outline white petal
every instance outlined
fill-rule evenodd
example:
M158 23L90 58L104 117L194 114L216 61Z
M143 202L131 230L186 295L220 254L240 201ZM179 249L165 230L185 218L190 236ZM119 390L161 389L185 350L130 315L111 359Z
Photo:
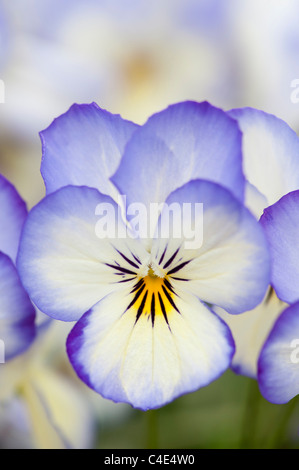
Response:
M97 190L84 187L76 187L68 186L48 196L30 212L23 235L18 258L19 271L24 285L33 301L41 311L53 317L66 321L72 321L78 318L108 293L116 289L119 282L128 277L121 269L117 267L117 263L128 271L134 273L138 271L139 264L134 258L132 252L139 258L141 253L143 259L148 256L141 244L129 238L124 239L113 237L100 238L96 232L96 228L99 217L94 213L99 204L108 204L112 210L109 215L112 228L115 222L116 234L119 226L125 230L124 224L118 220L118 207L109 197L101 195ZM117 250L127 257L131 257L136 266L132 266Z
M228 328L194 296L180 292L175 297L175 302L180 313L168 305L168 325L160 308L156 303L154 325L147 305L137 321L138 313L133 306L125 311L133 295L125 291L108 296L100 302L77 323L68 339L68 353L72 363L80 378L100 394L115 401L122 401L130 403L135 407L143 409L156 408L161 406L182 394L196 390L216 379L229 365L234 349Z
M266 340L269 333L280 313L288 306L278 298L273 290L270 294L268 290L262 303L252 310L239 315L233 315L229 314L222 309L216 307L215 312L227 323L231 330L236 346L236 351L232 362L232 366L235 372L255 378L257 378L257 364L259 355L262 347Z
M171 241L157 239L153 244L152 252L159 264L164 249L167 248L162 265L173 278L188 279L180 286L198 296L203 301L223 307L231 313L240 313L253 308L263 300L270 278L270 260L267 243L262 229L252 215L225 189L208 181L194 180L172 193L167 201L168 207L178 202L181 208L185 203L193 204L203 203L203 215L197 231L203 230L202 243L197 246L187 246L186 237L175 237ZM177 224L184 228L185 220L182 212L182 217ZM172 258L180 246L180 251ZM193 222L196 227L196 216Z

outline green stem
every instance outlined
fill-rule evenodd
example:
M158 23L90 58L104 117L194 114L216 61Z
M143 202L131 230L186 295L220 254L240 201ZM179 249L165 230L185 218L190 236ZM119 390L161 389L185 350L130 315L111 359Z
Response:
M150 410L145 413L146 417L147 425L147 434L146 438L147 442L147 449L158 449L158 414L157 410Z
M296 397L288 403L285 407L282 414L279 424L276 428L275 432L271 437L268 444L268 448L275 449L283 448L285 442L287 438L287 433L290 420L294 413L296 407L298 402ZM282 406L284 405L279 405Z
M240 444L240 449L247 449L254 448L254 438L256 435L256 429L260 400L260 394L257 383L254 379L250 379L247 392L247 396L245 400L245 405L242 423L242 428Z

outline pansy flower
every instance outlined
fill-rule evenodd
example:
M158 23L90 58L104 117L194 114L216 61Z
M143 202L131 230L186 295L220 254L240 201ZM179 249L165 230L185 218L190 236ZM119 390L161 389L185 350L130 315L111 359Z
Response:
M261 223L265 231L270 247L272 262L272 283L279 297L291 305L282 314L276 322L261 352L258 365L258 378L261 391L265 398L274 403L285 403L299 393L299 294L298 277L299 273L298 262L299 245L298 240L299 218L299 191L293 191L265 210L261 219Z
M277 202L283 196L299 188L299 139L295 132L283 121L275 116L252 108L230 110L229 115L237 120L243 135L243 166L246 179L245 203L255 215L259 219L265 209ZM280 282L275 282L275 270L273 266L271 283L263 301L256 308L237 317L217 308L216 311L229 326L232 332L236 346L236 351L232 363L233 370L238 373L257 378L258 370L258 359L262 348L276 320L292 299L281 294ZM277 270L281 273L290 266L289 261L282 255L279 259L284 268ZM287 279L282 274L281 279L288 283ZM294 244L290 244L290 249L295 249ZM292 272L292 280L297 278ZM281 230L286 230L285 224ZM292 301L297 299L295 294Z
M30 213L23 232L18 261L22 280L32 299L42 311L52 317L65 321L78 321L68 337L67 348L71 362L80 378L89 386L107 398L128 403L143 410L160 407L182 394L196 390L214 380L229 366L235 348L229 329L209 308L208 304L217 304L235 315L254 307L262 300L269 282L269 255L263 231L249 211L243 206L244 182L241 157L241 134L235 120L207 103L186 102L174 105L153 116L141 127L102 110L95 105L75 105L42 133L43 149L42 171L48 194ZM188 227L198 243L191 243L183 212L186 207L191 208L188 214ZM154 204L163 206L153 222L149 215ZM180 218L164 217L169 207L176 207ZM136 223L136 211L143 214ZM105 212L105 225L99 215ZM104 231L106 236L99 235L99 226ZM196 204L203 208L196 212Z
M0 362L4 362L24 352L31 344L35 336L35 310L29 298L20 281L15 264L21 231L23 227L27 214L27 210L25 204L18 194L15 189L4 177L0 175L0 274L1 278L0 287L1 292L0 299L1 308L0 319L0 338L3 348L1 356L4 356Z
M93 423L89 409L86 402L72 382L55 371L48 363L45 352L44 346L51 330L50 326L51 322L48 318L37 327L36 322L36 311L20 280L15 264L19 243L20 236L27 214L26 205L13 186L0 174L0 275L1 279L0 288L0 406L3 410L2 414L8 418L17 401L21 414L25 416L23 433L29 437L30 445L45 448L58 448L87 446L91 445L91 435ZM20 433L20 443L24 444ZM18 416L18 426L20 420Z

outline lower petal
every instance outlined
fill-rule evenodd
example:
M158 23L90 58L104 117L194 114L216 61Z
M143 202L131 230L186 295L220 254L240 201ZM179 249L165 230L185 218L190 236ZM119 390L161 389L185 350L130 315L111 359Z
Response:
M126 310L131 298L129 292L125 291L109 295L83 316L70 333L67 344L68 353L71 361L80 378L92 388L106 398L131 404L135 407L145 410L160 407L183 394L194 391L214 380L228 368L234 351L233 341L228 327L193 295L179 292L176 298L176 309L168 307L166 317L157 306L154 324L150 312L145 309L140 317L133 306Z

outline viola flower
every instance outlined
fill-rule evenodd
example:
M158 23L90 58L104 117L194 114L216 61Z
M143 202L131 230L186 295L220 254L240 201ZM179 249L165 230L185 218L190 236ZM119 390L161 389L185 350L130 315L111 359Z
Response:
M299 273L299 269L297 260L299 245L298 246L297 236L299 224L299 191L293 191L284 196L276 203L266 209L261 219L261 224L265 232L270 247L272 268L271 271L271 281L280 299L288 303L295 303L299 298L299 290L297 281Z
M279 297L289 304L293 304L283 312L275 324L262 350L259 360L259 372L258 376L261 391L265 398L274 403L285 403L299 393L298 346L299 342L298 305L299 296L298 279L298 257L299 249L298 240L299 218L299 191L294 191L284 196L276 203L265 210L261 220L270 247L272 262L272 283Z
M280 404L286 403L299 394L299 303L297 302L286 309L277 320L266 341L261 352L258 364L258 375L260 390L263 396L269 401L273 403Z
M27 215L27 210L25 204L20 197L13 186L0 174L0 275L1 279L0 288L1 292L0 299L1 314L0 315L0 339L4 349L3 353L4 357L0 362L4 362L24 352L31 344L35 336L35 310L31 302L20 281L15 265L15 261L17 253L21 231Z
M43 348L49 334L51 321L46 317L46 322L37 327L35 309L20 280L15 264L19 243L20 236L27 214L26 205L15 189L4 177L0 175L0 275L1 279L0 290L0 402L4 415L9 414L10 405L18 399L26 415L26 421L28 428L24 433L30 437L30 445L45 448L57 448L88 446L91 442L91 430L93 422L86 403L76 388L67 379L62 377L47 364Z
M252 108L233 109L228 114L235 119L236 119L243 135L243 168L246 180L245 203L259 219L262 214L264 209L278 201L284 195L299 188L299 164L298 160L299 146L299 139L294 130L289 127L287 123L275 116Z
M144 410L160 407L182 394L196 390L214 380L229 366L235 348L229 329L210 309L207 304L216 304L235 314L253 308L263 299L269 280L269 255L263 232L254 218L242 204L244 185L241 163L241 136L236 122L220 110L206 103L185 102L174 105L151 117L145 125L140 127L102 110L95 105L75 105L42 133L43 149L42 171L49 194L29 214L23 233L18 259L18 265L22 280L32 299L41 310L50 316L65 321L78 321L68 337L67 348L70 360L80 378L89 386L106 398L127 403ZM203 236L199 243L191 246L182 209L187 206L193 208L201 202L204 212L190 211L190 231L196 236L202 224ZM152 204L165 203L153 231L143 233ZM164 214L168 207L176 207L181 217L165 224ZM145 209L145 216L136 221L136 207ZM126 197L126 207L116 204L121 195ZM99 236L98 226L107 228L106 236ZM98 217L106 211L104 221Z
M299 139L295 132L282 120L265 112L250 108L231 110L228 114L237 120L243 135L243 149L244 171L246 179L245 203L259 219L265 209L278 201L282 196L299 188ZM281 265L276 271L281 274L280 282L275 282L275 275L272 271L271 285L262 303L253 310L249 311L238 317L233 316L218 308L214 311L230 326L236 345L236 351L232 363L232 367L235 372L252 377L257 379L258 369L258 359L262 348L276 320L289 304L292 299L283 295L279 286L282 279L287 284L296 278L294 271L286 279L285 272L290 261L281 252L280 261ZM294 249L294 244L289 245ZM295 293L293 300L297 298Z

